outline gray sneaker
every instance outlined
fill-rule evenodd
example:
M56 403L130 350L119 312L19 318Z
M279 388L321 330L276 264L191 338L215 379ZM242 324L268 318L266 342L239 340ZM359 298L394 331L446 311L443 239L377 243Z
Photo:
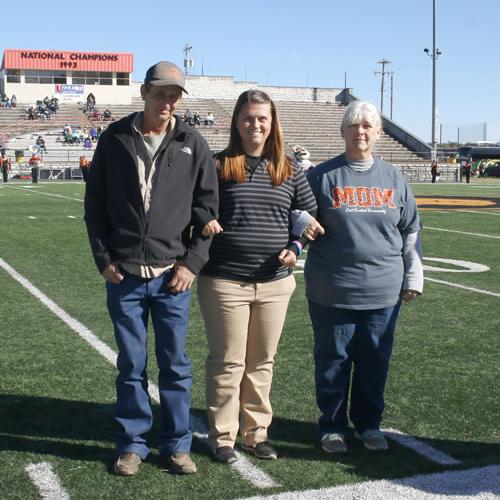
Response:
M347 452L347 448L346 439L343 434L335 433L326 433L322 435L320 442L323 450L329 453L343 453Z
M376 429L368 429L361 433L355 432L355 438L363 441L365 448L369 450L376 451L388 450L388 444L386 439L384 435L380 430Z

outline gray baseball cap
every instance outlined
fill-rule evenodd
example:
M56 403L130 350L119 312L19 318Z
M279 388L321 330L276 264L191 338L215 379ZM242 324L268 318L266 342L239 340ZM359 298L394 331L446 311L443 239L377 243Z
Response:
M146 75L144 82L146 84L150 84L154 86L158 86L175 85L181 88L186 94L188 93L185 87L185 77L183 72L176 64L166 61L161 61L148 69Z

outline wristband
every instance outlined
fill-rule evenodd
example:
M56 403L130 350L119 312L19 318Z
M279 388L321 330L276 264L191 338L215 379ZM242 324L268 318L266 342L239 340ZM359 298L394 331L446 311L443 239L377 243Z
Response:
M295 245L298 250L298 256L302 253L303 249L303 246L301 242L297 240L294 240L289 243Z

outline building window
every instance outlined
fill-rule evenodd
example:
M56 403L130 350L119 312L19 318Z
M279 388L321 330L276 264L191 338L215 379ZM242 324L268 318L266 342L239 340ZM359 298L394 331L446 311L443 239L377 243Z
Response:
M10 83L20 83L21 79L21 74L20 70L16 69L8 69L7 72L7 82Z
M130 85L130 75L127 73L117 73L117 86L126 86Z
M56 71L25 70L25 84L51 84L55 83L66 84L67 82L66 74L64 72Z
M72 72L72 84L87 85L112 85L112 73L108 72Z

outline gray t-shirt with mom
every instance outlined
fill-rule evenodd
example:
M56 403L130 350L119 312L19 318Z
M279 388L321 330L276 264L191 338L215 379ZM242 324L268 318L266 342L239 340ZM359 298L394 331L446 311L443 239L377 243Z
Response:
M417 232L420 225L415 199L404 177L396 167L376 157L371 168L361 172L353 170L346 162L345 156L341 155L318 166L309 173L308 178L318 203L318 220L325 229L325 234L319 237L311 244L305 267L306 295L309 300L326 306L353 309L375 309L393 306L398 302L403 281L404 269L402 253L403 243L402 235Z

